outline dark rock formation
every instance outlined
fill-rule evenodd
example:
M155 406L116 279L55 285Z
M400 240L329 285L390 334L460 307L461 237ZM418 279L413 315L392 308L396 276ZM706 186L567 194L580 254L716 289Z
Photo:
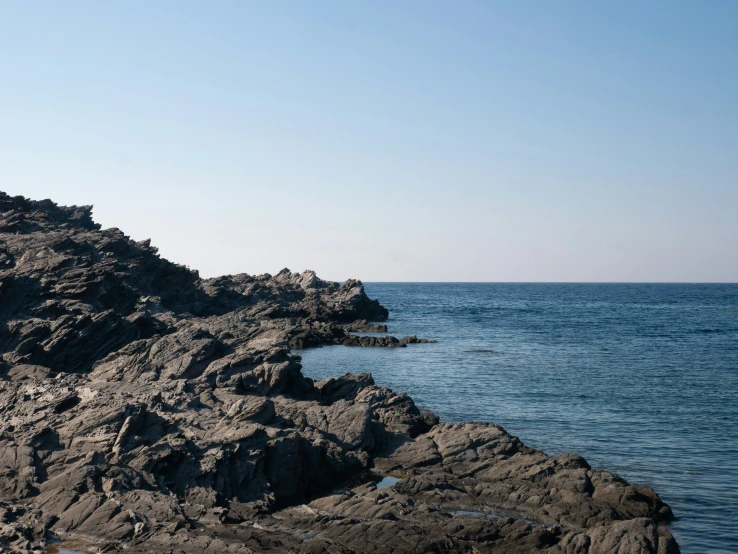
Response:
M148 241L134 242L117 229L102 230L92 220L90 207L63 207L0 194L0 552L39 552L52 537L87 539L106 552L214 553L291 552L311 553L388 552L463 552L670 553L679 551L664 522L673 516L651 488L631 485L611 473L593 470L575 455L547 457L492 424L439 424L436 417L417 408L410 397L376 385L369 374L349 375L318 382L305 378L292 348L335 344L403 346L423 339L351 336L343 323L387 318L387 310L367 297L359 280L338 284L322 281L312 272L200 279L196 272L161 259ZM397 476L392 487L378 487L375 471Z
M362 320L357 320L349 324L344 327L346 331L352 332L371 333L386 333L388 330L386 324L372 323L368 322L364 319L360 319Z
M415 337L417 336L407 336L401 339L398 339L392 336L365 336L351 335L343 340L342 344L346 346L371 346L394 347L404 347L410 344L433 343L437 341L431 340Z

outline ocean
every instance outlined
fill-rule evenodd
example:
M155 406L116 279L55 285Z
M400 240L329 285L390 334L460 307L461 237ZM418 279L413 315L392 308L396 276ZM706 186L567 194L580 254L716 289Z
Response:
M304 375L317 379L370 370L377 384L409 393L419 406L432 410L444 421L487 421L499 424L531 446L553 455L565 452L581 453L594 468L615 472L632 482L652 486L672 508L677 518L670 527L684 553L738 553L738 284L573 284L365 283L366 292L390 310L389 333L399 337L412 334L439 342L393 349L334 346L301 351Z

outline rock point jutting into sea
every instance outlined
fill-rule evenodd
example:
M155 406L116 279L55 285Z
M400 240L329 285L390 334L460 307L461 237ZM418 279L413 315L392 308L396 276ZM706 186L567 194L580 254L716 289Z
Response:
M671 510L650 487L632 485L610 472L594 470L577 454L548 457L491 423L439 423L437 416L419 409L408 395L375 384L370 374L345 375L317 382L302 376L300 358L291 349L341 344L363 347L407 347L425 339L359 336L352 332L385 332L388 312L379 302L368 298L360 281L324 282L311 272L253 276L242 274L202 280L195 271L162 259L148 241L135 242L118 229L103 229L92 220L91 207L61 207L49 200L33 201L0 193L0 552L50 552L59 546L85 552L171 553L196 554L271 552L321 553L536 552L598 554L674 553L680 551L665 523L673 518Z

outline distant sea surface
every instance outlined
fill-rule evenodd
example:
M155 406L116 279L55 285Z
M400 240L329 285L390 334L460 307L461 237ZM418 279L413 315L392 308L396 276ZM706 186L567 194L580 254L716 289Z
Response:
M738 284L476 284L366 283L366 292L390 310L389 332L398 337L409 335L437 339L439 343L392 349L333 346L302 351L304 375L317 379L370 370L377 384L409 393L419 406L433 410L444 422L487 421L500 424L527 444L552 455L573 451L584 456L593 467L618 473L631 482L652 486L672 508L678 519L670 526L684 553L738 553Z

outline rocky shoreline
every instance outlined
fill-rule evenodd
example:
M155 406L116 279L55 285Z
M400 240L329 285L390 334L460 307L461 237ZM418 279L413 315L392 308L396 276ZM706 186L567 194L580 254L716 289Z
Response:
M612 473L594 470L578 455L546 456L490 423L449 424L417 408L409 396L377 385L369 374L346 375L317 382L302 376L299 356L292 349L331 345L402 347L426 341L416 337L360 336L352 333L386 333L387 309L367 297L360 281L324 282L311 272L201 279L196 272L162 259L148 241L134 242L117 229L102 229L92 221L91 207L61 207L51 202L0 195L0 552L46 552L56 538L83 541L92 552L212 553L296 552L303 553L549 552L554 553L676 553L680 550L664 523L674 518L669 507L648 487L632 485Z

